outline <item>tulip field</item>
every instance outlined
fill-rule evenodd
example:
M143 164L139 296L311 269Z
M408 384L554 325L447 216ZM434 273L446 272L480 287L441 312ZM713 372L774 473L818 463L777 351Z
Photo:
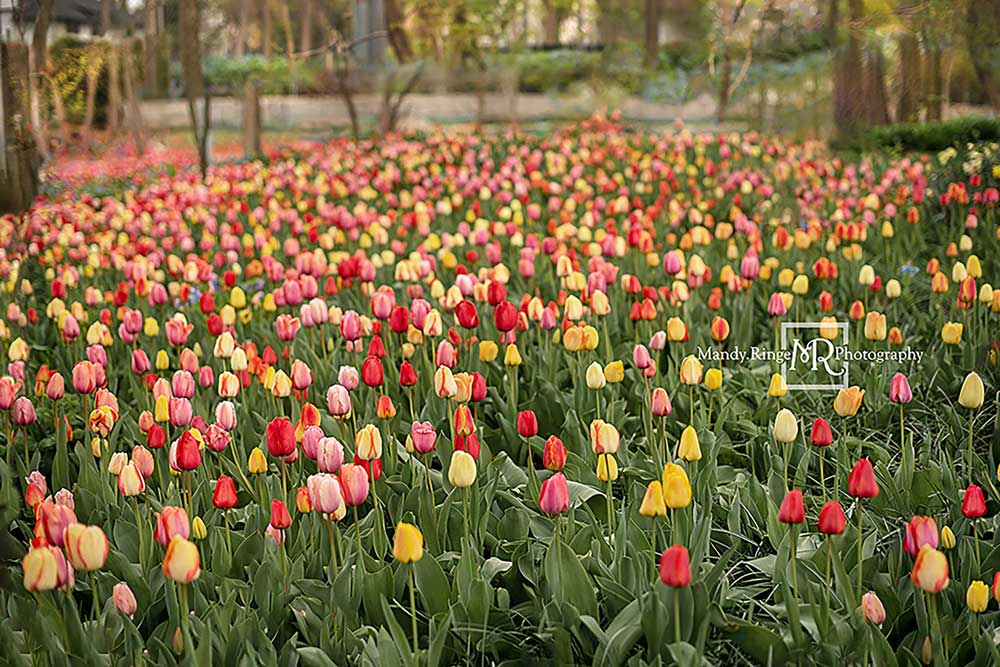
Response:
M21 215L0 218L0 521L0 665L422 665L1000 665L1000 430L997 419L1000 288L1000 160L996 146L969 146L929 155L839 155L818 141L799 143L763 135L627 128L613 115L547 131L450 129L274 149L263 159L216 164L203 181L193 165L99 179L80 168ZM788 325L808 327L813 343L842 341L846 374L814 362L808 388L792 376Z

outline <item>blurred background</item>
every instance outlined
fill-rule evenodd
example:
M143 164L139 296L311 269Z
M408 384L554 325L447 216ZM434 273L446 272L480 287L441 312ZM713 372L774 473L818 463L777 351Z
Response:
M138 155L179 142L197 149L201 164L233 155L261 153L272 141L320 140L334 136L379 137L398 129L421 130L442 124L514 124L541 127L618 109L624 122L666 128L679 119L696 129L751 130L869 145L872 137L909 137L907 147L932 149L957 137L990 138L997 133L1000 0L813 0L185 0L0 0L3 79L3 178L11 179L11 160L40 163L63 154L114 146Z

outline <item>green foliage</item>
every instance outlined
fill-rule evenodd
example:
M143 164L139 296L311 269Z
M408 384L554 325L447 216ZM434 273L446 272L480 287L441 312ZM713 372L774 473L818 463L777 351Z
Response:
M975 142L1000 140L1000 119L982 116L970 116L945 121L925 123L900 123L874 128L857 136L837 143L836 147L844 149L863 150L875 150L889 148L906 151L938 151Z
M253 55L238 59L227 56L213 55L205 59L204 68L206 82L213 86L215 94L238 93L246 82L252 79L259 80L263 94L313 93L320 91L322 80L322 61L317 59L296 62L294 80L290 73L288 59L281 57L273 57L268 59L258 55Z

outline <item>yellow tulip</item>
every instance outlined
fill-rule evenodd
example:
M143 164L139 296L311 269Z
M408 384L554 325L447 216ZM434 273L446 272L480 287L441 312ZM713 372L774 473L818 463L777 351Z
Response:
M685 461L699 461L702 457L699 440L696 429L689 425L682 431L678 451L678 457Z
M259 447L255 447L250 454L248 462L248 469L251 474L264 474L267 470L267 463L266 458L263 452Z
M687 507L691 504L692 491L687 474L681 466L673 463L667 463L664 468L662 478L663 496L666 506L672 509L682 509Z
M401 522L397 524L394 538L393 551L394 558L400 562L406 564L413 563L420 560L423 555L423 537L421 531L415 526L408 523Z
M974 613L981 613L986 610L989 599L989 587L982 581L977 580L972 582L967 589L966 598L966 603L969 610Z
M606 381L613 384L622 382L624 378L624 363L620 360L616 360L607 364L604 368L604 373Z
M618 477L619 471L617 462L613 455L606 454L598 456L598 461L596 475L601 482L615 481Z
M838 392L834 402L834 408L838 415L842 417L852 417L856 415L862 403L865 391L856 386L851 386Z
M650 482L648 486L639 510L640 515L650 517L664 516L666 513L666 505L664 500L662 484L658 479Z
M963 407L970 409L979 409L983 404L985 391L984 384L981 378L977 373L973 371L967 375L963 383L960 391L959 402Z

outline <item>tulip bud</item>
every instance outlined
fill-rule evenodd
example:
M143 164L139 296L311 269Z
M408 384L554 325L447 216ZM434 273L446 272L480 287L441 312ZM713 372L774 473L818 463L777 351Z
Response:
M189 583L198 577L200 573L200 556L197 546L180 535L176 535L171 539L164 558L162 568L165 575L177 582L183 584Z
M395 559L404 564L410 564L420 560L423 555L423 536L420 530L415 526L411 524L401 522L396 525L393 547L393 554Z
M678 457L685 461L699 461L702 457L699 440L697 432L693 427L689 425L682 432L678 452Z
M475 481L477 473L477 467L475 459L465 451L457 450L453 452L448 472L449 483L456 488L469 488Z
M616 459L611 454L606 454L598 457L598 461L596 473L598 479L602 482L612 482L617 480L619 471Z
M868 458L861 458L854 466L849 474L848 481L848 493L852 496L858 498L871 498L878 495L879 489L871 462Z
M64 539L64 544L67 556L74 569L85 571L94 571L103 567L109 552L109 542L104 532L99 526L85 526L79 523L73 523L65 528Z
M683 588L689 586L691 579L690 563L688 550L683 545L674 545L663 552L660 560L659 571L660 581L666 585L676 588Z
M791 489L785 496L779 509L778 518L782 523L791 524L802 524L805 520L805 511L802 493L799 489Z
M134 615L137 610L137 601L130 587L125 582L119 582L113 587L112 598L114 606L117 611L130 617Z
M940 546L946 550L950 550L954 548L956 544L956 539L954 533L948 526L944 526L941 530L940 537Z
M983 382L980 376L974 371L968 374L963 382L960 392L959 399L959 403L964 407L970 409L979 409L983 404L985 391Z
M547 469L556 472L560 471L564 467L567 457L567 452L563 443L557 436L553 435L546 440L543 451L543 466Z
M692 495L692 489L687 475L682 467L671 462L665 465L662 476L662 489L666 506L672 509L682 509L690 506Z
M971 583L968 588L966 594L966 600L967 608L973 613L981 613L986 610L990 595L989 587L982 581L976 580Z
M570 500L568 487L565 476L561 472L557 472L547 479L543 481L540 491L539 498L539 506L542 512L552 515L559 514L568 510L570 505Z
M207 534L207 528L204 522L200 516L196 516L192 523L192 537L196 540L203 540Z
M947 559L945 555L926 543L919 551L911 573L911 579L916 586L922 590L931 593L938 593L948 585L949 579L949 569Z
M663 489L660 480L653 480L649 484L640 507L640 515L650 517L665 516L666 512L666 506L663 497Z
M794 442L798 434L798 425L797 420L793 413L787 408L783 408L778 414L775 419L773 432L775 440L781 443L788 444Z
M606 379L603 368L600 363L595 361L587 368L585 376L588 388L595 390L603 389L606 384Z
M259 447L255 447L251 452L248 462L248 471L252 474L264 474L267 470L267 462L264 453Z
M866 621L880 627L886 618L886 613L882 602L874 592L869 591L862 596L861 605L863 615Z

